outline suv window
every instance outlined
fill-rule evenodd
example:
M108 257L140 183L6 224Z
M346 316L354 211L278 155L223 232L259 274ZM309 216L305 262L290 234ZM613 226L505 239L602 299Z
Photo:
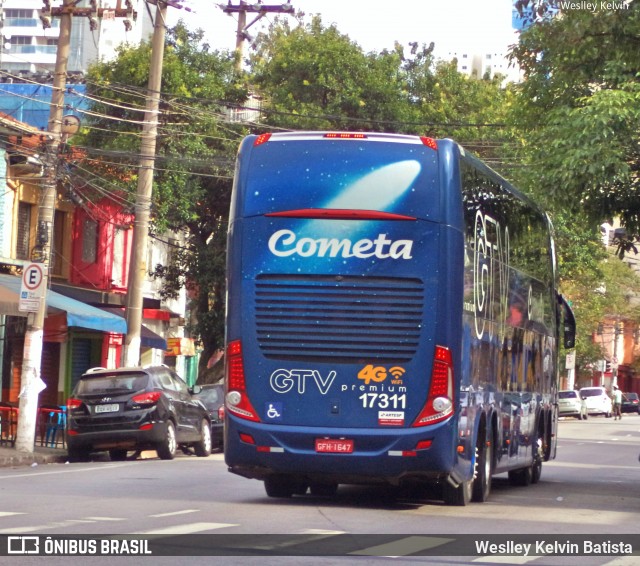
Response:
M577 398L578 396L577 392L575 391L561 391L558 393L558 397L562 399Z
M91 376L82 377L78 383L76 393L79 394L108 393L134 391L145 389L148 382L148 376L145 374L115 374L117 375Z
M589 397L605 395L604 389L600 388L586 388L580 390L581 395L585 397Z
M161 372L156 375L159 385L160 383L161 388L170 391L176 391L176 387L168 372Z
M183 394L189 394L189 392L187 384L181 379L176 375L171 375L172 381L173 381L175 390Z

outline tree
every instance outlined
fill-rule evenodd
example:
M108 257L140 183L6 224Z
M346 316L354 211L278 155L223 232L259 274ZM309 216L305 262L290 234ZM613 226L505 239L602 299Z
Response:
M366 53L333 25L325 28L319 15L306 24L300 20L293 26L286 20L276 20L265 34L258 36L256 53L251 58L251 79L253 86L262 98L266 125L294 129L333 129L383 131L454 138L459 141L496 139L505 123L507 100L512 95L501 85L502 77L496 77L480 80L470 79L458 72L455 63L436 62L433 55L434 45L412 43L408 54L399 43L384 51Z
M531 172L542 192L568 211L585 211L594 225L604 220L618 215L631 235L637 236L640 230L640 200L636 197L640 186L640 152L638 122L640 118L640 85L637 80L637 71L640 66L640 5L633 3L624 8L606 9L598 5L596 10L569 9L554 17L541 17L521 34L520 41L513 51L513 56L525 73L525 79L519 87L515 119L522 128L522 143L530 163L535 164ZM543 16L548 5L560 7L560 2L531 2L523 0L520 4Z
M404 85L399 70L401 54L396 50L380 54L363 54L362 49L334 26L324 27L319 16L315 16L308 24L299 23L293 28L287 20L276 20L265 34L259 35L256 52L251 58L252 84L264 98L265 124L295 129L387 130L406 117L403 113Z
M227 106L244 102L247 92L241 77L235 72L235 55L210 50L202 41L203 31L189 32L181 22L168 32L163 68L161 112L159 118L152 209L152 233L161 234L166 228L187 233L187 248L174 250L172 265L154 266L156 275L165 279L164 296L172 296L185 284L191 291L197 321L191 331L202 343L201 370L213 353L223 345L225 239L234 157L239 140L246 132L242 127L227 123L224 117ZM90 183L96 188L92 193L83 193L93 198L109 196L132 204L137 182L136 156L139 152L139 125L142 120L149 66L150 44L144 43L135 47L121 47L114 61L98 63L89 69L88 94L96 100L92 108L94 118L74 141L83 149L82 161L91 163L91 170L100 174L92 174L76 160L73 171L77 184Z
M639 90L636 75L640 58L638 51L639 13L637 4L624 9L607 10L597 3L595 11L583 9L562 9L561 3L554 0L520 0L515 4L528 18L530 26L522 35L512 54L525 73L525 80L517 86L511 119L519 131L514 147L527 166L520 171L521 185L552 213L557 229L562 293L572 299L578 326L577 348L577 368L587 368L603 357L601 346L593 341L592 336L603 316L625 314L640 320L627 299L638 287L638 277L617 259L607 256L600 241L599 227L602 222L619 216L632 238L621 243L620 252L630 249L639 229L638 174L638 146Z

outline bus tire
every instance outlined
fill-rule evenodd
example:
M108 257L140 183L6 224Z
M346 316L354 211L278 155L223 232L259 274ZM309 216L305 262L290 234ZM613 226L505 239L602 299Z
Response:
M465 506L471 502L473 486L473 479L464 481L455 487L447 481L444 482L443 487L443 499L445 504L449 506Z
M509 481L512 486L527 486L531 484L532 478L532 473L533 465L528 467L509 471L508 474Z
M272 475L265 478L264 483L265 489L267 496L275 498L288 498L292 497L295 487L290 478L286 476Z
M492 448L493 444L489 439L478 439L478 447L476 451L476 467L472 493L472 500L476 502L483 502L487 501L491 490L491 486L493 466L493 453Z
M541 431L537 440L533 447L533 460L531 470L531 483L534 484L538 483L541 477L542 471L542 465L544 456L543 441L543 436L544 432Z

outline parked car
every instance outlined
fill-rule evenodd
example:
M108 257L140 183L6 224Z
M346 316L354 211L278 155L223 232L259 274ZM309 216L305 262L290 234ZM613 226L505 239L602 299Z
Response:
M578 391L573 390L558 391L558 409L560 417L567 416L575 417L581 420L586 420L588 417L588 411L586 402L580 395Z
M627 393L623 393L622 398L622 402L621 413L636 413L640 414L640 399L637 393L633 392L629 392Z
M67 402L68 417L67 434L68 455L71 460L85 460L91 452L108 450L111 460L124 460L130 450L155 449L160 459L173 459L179 446L183 450L192 450L199 456L208 456L211 452L211 429L209 413L203 403L193 395L198 389L190 390L187 385L176 373L166 366L109 369L99 368L86 372L80 378Z
M590 415L604 414L607 418L611 418L612 410L612 401L604 387L598 386L591 387L584 387L579 390L579 394L586 402L588 413Z
M212 447L223 450L224 446L223 436L224 428L224 384L212 384L202 385L201 390L196 396L208 409L211 422Z

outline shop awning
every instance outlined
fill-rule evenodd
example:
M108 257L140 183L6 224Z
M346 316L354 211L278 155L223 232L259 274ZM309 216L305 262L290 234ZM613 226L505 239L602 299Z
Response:
M161 336L143 325L141 326L140 341L141 347L153 348L165 351L168 349L167 341ZM102 306L98 309L111 314L121 317L124 321L125 312L124 314L124 308L120 306Z
M113 313L105 311L52 291L47 290L47 315L51 314L66 313L66 322L68 327L77 327L101 331L125 334L127 330L126 322L123 317ZM0 273L0 314L25 317L27 313L18 309L21 284L21 278Z

